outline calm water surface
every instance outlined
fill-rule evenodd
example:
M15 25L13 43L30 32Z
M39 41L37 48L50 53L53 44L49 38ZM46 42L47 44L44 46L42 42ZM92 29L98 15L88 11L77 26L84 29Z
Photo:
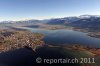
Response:
M81 44L95 47L100 48L100 39L98 38L91 37L87 35L87 33L80 32L76 31L63 29L55 30L48 30L44 29L30 28L22 27L25 29L31 30L32 32L36 32L41 33L45 35L44 41L46 42L44 43L56 45L58 44L62 44L60 45L65 44Z

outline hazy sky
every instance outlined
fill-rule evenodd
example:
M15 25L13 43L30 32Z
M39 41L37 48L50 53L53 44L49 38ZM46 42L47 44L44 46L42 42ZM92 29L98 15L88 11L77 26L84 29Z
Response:
M74 16L86 14L95 15L100 15L100 0L0 0L0 21L3 20L16 20L31 19L43 19L48 18L59 17Z

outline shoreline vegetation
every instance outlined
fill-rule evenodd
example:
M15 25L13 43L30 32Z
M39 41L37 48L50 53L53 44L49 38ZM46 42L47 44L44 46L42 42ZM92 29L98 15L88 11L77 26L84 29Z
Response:
M98 30L91 30L88 28L80 28L71 26L61 25L55 25L41 24L36 24L34 25L22 26L23 27L35 28L42 29L54 30L63 29L71 30L83 32L88 34L88 36L98 38L100 38L100 31Z
M0 33L0 52L4 52L14 50L25 47L30 47L34 50L36 46L42 46L44 44L43 40L42 40L44 36L42 34L36 33L31 33L33 32L22 30L24 31L20 30L22 31L16 30L1 30Z
M35 50L37 48L35 47L41 46L56 47L58 46L49 45L45 44L44 40L43 42L44 35L42 34L37 33L33 33L29 31L25 30L1 30L0 33L0 52L4 52L17 49L25 47L29 47ZM68 45L64 46L68 49L75 50L81 50L79 51L87 50L91 52L95 55L100 55L100 48L95 48L81 45L77 44L72 44L74 45ZM61 47L63 47L62 45Z
M72 44L74 45L59 46L47 45L42 47L36 50L41 50L41 48L45 49L47 51L48 50L53 52L54 50L55 53L58 52L65 56L70 57L79 58L77 59L84 58L94 58L95 59L95 63L83 63L79 65L76 66L96 66L100 65L99 60L100 62L100 57L99 59L100 55L100 49L94 48L89 47L77 44ZM44 50L43 52L45 52Z
M78 28L73 28L72 30L83 32L88 34L87 35L91 37L100 38L100 31L99 30L95 31L96 30L91 31L87 28L88 29Z
M22 42L22 44L23 46L22 47L27 46L28 45L29 47L33 47L32 45L43 45L45 44L44 41L42 40L44 38L44 35L43 34L39 34L39 33L33 33L33 32L26 30L21 29L20 30L16 28L16 29L15 28L13 30L11 29L11 30L0 30L0 46L1 47L0 50L2 50L2 47L7 47L7 46L10 45L9 47L11 48L12 47L14 49L14 48L17 48L17 46L20 46L21 43L20 42ZM79 46L77 49L79 49L79 47L83 47L80 45L75 44L75 46ZM12 47L11 45L15 46L15 47ZM78 31L81 31L81 30L78 30ZM86 31L84 31L85 33ZM74 46L73 44L72 46ZM15 44L15 45L12 44ZM35 42L37 42L35 43ZM7 44L9 44L7 45ZM76 30L77 30L77 29ZM30 46L31 45L31 46ZM10 46L11 46L11 47Z
M45 42L43 40L44 36L43 34L35 33L31 32L27 30L22 30L15 29L11 30L0 30L0 51L1 53L5 53L11 51L18 50L16 49L26 48L26 49L30 48L37 53L39 52L40 54L43 53L47 52L45 56L49 57L48 56L49 50L52 54L54 51L56 55L56 51L57 52L64 55L64 56L68 56L68 58L71 54L71 57L82 58L82 57L91 58L89 57L93 58L91 57L95 58L96 62L95 60L96 63L92 64L95 66L99 65L100 57L99 59L100 55L100 48L95 48L86 46L79 44L68 45L64 45L60 46L62 45L57 46L45 44ZM91 63L87 64L84 63L78 66L84 66L88 65L92 66L92 65ZM69 55L66 55L67 54Z
M86 51L91 52L93 56L100 56L100 48L96 48L90 47L84 45L78 44L71 44L73 45L68 45L60 46L48 45L45 46L49 47L53 47L57 48L61 47L69 50L82 51Z

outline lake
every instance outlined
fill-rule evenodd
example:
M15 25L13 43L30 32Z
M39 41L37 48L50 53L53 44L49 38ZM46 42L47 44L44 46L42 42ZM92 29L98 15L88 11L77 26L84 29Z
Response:
M79 44L86 45L92 47L100 48L100 39L98 38L91 37L86 34L88 33L85 33L77 31L69 30L65 29L51 30L43 29L33 28L21 27L19 28L27 29L33 32L40 33L44 34L45 36L44 40L46 44L59 45L73 44Z

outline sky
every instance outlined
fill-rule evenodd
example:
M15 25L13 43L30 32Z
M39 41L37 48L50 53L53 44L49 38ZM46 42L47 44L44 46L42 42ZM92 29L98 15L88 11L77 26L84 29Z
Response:
M45 19L54 18L58 18L70 16L77 16L86 14L93 15L100 15L100 0L0 0L0 21L14 20L15 21L21 20L32 19Z

